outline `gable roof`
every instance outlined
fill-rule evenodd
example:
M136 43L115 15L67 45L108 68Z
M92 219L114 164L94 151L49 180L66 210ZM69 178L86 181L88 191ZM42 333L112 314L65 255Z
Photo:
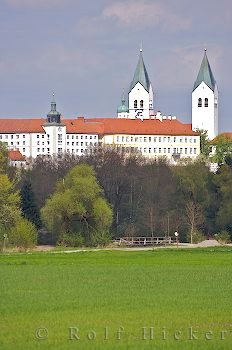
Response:
M46 120L42 118L38 119L0 119L0 132L3 133L45 133L45 132L42 126L45 122Z
M206 51L205 49L205 52L201 65L198 75L193 88L193 92L203 81L212 91L214 91L216 83L209 63Z
M142 55L142 51L140 51L140 54L139 61L138 61L134 76L130 86L130 91L133 89L138 82L149 92L150 86L150 81L148 75L143 59Z
M195 136L199 135L199 133L192 131L192 124L184 124L177 120L170 120L166 119L161 121L157 119L148 119L150 120L144 119L143 121L139 119L101 118L96 118L91 120L101 122L103 125L103 132L105 135L116 134L121 134L144 135L186 135Z
M24 157L19 150L11 150L9 151L8 152L8 158L12 161L26 161L25 155Z
M66 126L66 134L89 134L106 135L121 134L144 135L190 135L195 136L199 134L193 131L192 130L192 124L184 124L175 119L171 120L167 119L161 121L157 119L142 120L138 119L102 118L86 118L81 117L74 119L63 119L61 124ZM0 133L45 133L43 126L47 119L0 119Z

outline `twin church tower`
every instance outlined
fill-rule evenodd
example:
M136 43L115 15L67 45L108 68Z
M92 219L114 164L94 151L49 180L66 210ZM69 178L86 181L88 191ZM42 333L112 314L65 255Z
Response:
M208 136L210 140L218 135L218 90L208 59L206 49L204 55L197 78L194 85L192 93L192 130L205 130L208 132ZM160 119L160 112L156 114L154 113L153 102L153 90L144 62L141 48L139 60L129 89L128 98L128 104L123 94L122 102L117 111L118 118L141 119Z

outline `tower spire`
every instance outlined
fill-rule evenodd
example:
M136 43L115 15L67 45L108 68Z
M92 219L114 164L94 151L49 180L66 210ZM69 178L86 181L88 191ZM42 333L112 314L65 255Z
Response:
M49 113L47 115L47 123L60 123L61 114L56 110L56 108L55 95L53 91L51 105L51 109Z
M202 61L198 75L193 88L193 92L203 81L212 91L214 91L216 83L208 60L207 53L207 49L205 48L204 52L204 56Z
M130 86L130 91L133 89L138 82L145 88L145 90L149 92L150 86L150 81L148 75L143 59L142 52L142 48L140 48L140 54L139 61L138 61L134 76Z

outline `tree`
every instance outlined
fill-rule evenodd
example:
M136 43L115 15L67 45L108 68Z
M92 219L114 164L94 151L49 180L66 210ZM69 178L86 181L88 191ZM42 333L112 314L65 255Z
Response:
M37 228L40 228L41 226L40 214L35 200L34 192L33 192L31 183L29 179L25 179L23 183L20 191L21 201L22 215L27 219L33 223Z
M224 164L219 170L214 179L216 185L218 202L218 208L216 220L219 229L224 229L229 230L232 234L232 171L231 167L226 164Z
M18 193L15 189L13 182L10 181L7 175L1 175L0 173L0 225L3 231L4 230L8 230L13 226L16 224L17 220L21 217L21 213L19 208L20 202L20 198Z
M0 227L1 241L4 234L8 234L10 243L19 246L27 248L28 247L35 244L37 235L36 230L33 224L24 219L21 215L20 204L20 198L19 193L15 189L14 183L10 181L7 175L0 175Z
M192 240L193 233L200 228L204 229L208 234L208 216L212 205L211 186L211 175L208 168L204 162L194 162L196 163L191 163L184 166L176 166L173 170L175 174L177 181L176 203L178 207L179 214L184 218L182 223L183 227L189 230L190 236ZM203 216L205 219L203 222Z
M196 131L200 133L200 147L201 155L202 155L204 159L208 159L210 151L210 146L209 141L208 134L207 130L203 130L197 129Z
M6 146L1 141L0 143L0 173L6 173L9 167L8 156L8 151Z
M92 244L92 236L97 233L102 234L108 233L112 220L112 210L106 201L103 196L103 192L97 181L95 174L91 166L85 164L81 164L71 169L63 180L58 182L57 184L55 193L47 200L45 205L41 211L42 219L49 231L56 235L58 240L63 234L69 233L73 234L77 233L82 235L85 239L86 244Z
M215 153L212 159L215 163L223 164L224 163L226 158L229 157L231 157L232 153L232 139L228 136L226 134L222 134L218 136L214 142L215 149Z
M29 221L27 219L21 218L14 227L11 228L9 232L9 242L18 247L21 248L27 249L32 247L36 244L37 240L37 234L36 227Z

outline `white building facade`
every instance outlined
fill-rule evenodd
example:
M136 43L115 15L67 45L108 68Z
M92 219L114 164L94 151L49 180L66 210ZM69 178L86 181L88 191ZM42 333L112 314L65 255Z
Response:
M36 119L0 119L0 141L6 144L9 150L17 150L28 159L32 159L41 156L59 155L67 153L79 156L86 154L93 148L104 145L113 146L120 152L140 154L147 158L165 158L171 163L175 163L182 159L196 159L200 154L200 134L195 130L207 130L209 139L215 138L218 134L218 89L205 51L204 57L192 93L192 124L186 124L182 123L172 116L164 116L159 112L154 113L154 102L153 89L143 60L142 49L128 93L128 102L123 94L121 105L117 109L117 118L88 118L64 119L56 109L56 101L51 101L51 109L46 118Z

